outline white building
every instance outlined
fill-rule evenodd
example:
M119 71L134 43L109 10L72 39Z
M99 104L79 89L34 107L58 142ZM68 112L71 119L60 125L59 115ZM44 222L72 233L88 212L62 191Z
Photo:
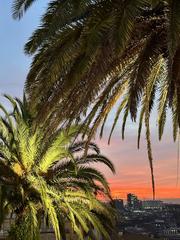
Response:
M142 201L142 208L146 210L149 210L147 209L152 210L160 210L164 207L164 203L162 201L158 200L145 200L147 201Z

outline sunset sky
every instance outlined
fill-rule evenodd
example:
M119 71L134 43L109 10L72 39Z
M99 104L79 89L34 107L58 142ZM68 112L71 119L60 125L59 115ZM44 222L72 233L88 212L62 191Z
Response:
M107 139L113 117L113 112L109 118L108 123L105 129L105 136L100 141L98 136L96 140L101 150L101 152L112 160L116 168L116 175L112 175L107 169L101 169L108 178L112 191L113 197L125 198L127 193L130 192L137 194L140 198L144 199L151 198L152 194L150 172L147 158L145 136L143 132L142 137L140 150L137 150L136 144L137 140L137 125L133 124L129 121L126 129L126 137L124 141L121 140L121 121L116 129L110 145L107 144ZM23 50L23 46L32 32L39 23L40 15L44 12L47 0L38 0L21 21L16 21L11 18L11 10L12 0L4 0L0 2L0 64L1 68L0 73L0 92L11 94L11 95L21 97L23 92L23 84L31 61L30 57L24 55ZM158 143L156 123L156 113L155 111L151 119L152 138L154 161L154 165L156 184L156 198L167 199L180 198L180 180L178 185L176 184L177 180L177 143L173 143L171 127L170 116L167 124L163 140ZM1 102L4 102L4 98L0 97Z

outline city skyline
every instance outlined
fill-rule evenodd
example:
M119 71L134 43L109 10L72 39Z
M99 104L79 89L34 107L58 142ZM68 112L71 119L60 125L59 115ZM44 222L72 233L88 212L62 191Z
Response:
M107 176L112 190L112 196L117 197L124 198L128 192L133 192L141 198L148 199L152 197L152 192L149 165L147 157L145 138L144 133L142 134L141 147L138 151L136 145L137 137L137 125L129 122L127 126L126 137L124 141L121 140L120 124L117 126L110 145L109 147L107 143L108 131L109 133L112 122L111 115L105 130L105 136L100 141L98 136L96 140L101 150L101 152L112 160L116 168L116 175L113 176L110 172L103 168L103 173ZM23 93L23 85L32 58L24 55L23 50L23 46L32 32L39 23L40 16L46 5L46 1L42 0L38 1L20 22L13 20L11 14L11 5L12 1L8 0L0 3L1 14L0 27L0 34L2 45L9 47L2 48L0 59L1 66L0 79L1 87L0 92L10 94L14 96L21 97ZM158 141L156 125L155 120L152 115L151 123L153 152L154 156L154 164L156 184L156 195L158 199L165 199L180 198L180 182L176 187L177 175L177 144L173 143L172 135L167 122L166 129L162 142ZM1 97L1 101L5 100Z
M130 235L132 237L129 239L135 239L135 237L140 240L140 237L146 237L143 239L164 239L171 240L180 239L179 222L179 216L180 204L170 204L163 201L157 200L142 201L138 199L136 195L129 193L127 196L127 203L120 199L116 199L112 201L117 211L118 219L117 226L123 237Z
M128 204L128 196L129 194L134 196L138 199L137 200L144 202L142 201L146 201L149 202L147 201L153 202L160 201L166 204L175 204L180 205L180 198L172 199L157 199L153 200L152 198L140 198L139 196L132 192L127 192L126 195L125 194L123 198L118 197L120 196L118 195L116 196L115 194L113 197L113 201L115 200L120 201L124 202L122 203L126 205Z

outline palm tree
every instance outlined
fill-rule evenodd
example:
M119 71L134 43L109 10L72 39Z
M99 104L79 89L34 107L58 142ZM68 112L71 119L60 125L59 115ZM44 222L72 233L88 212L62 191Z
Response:
M65 116L76 118L81 113L86 110L90 103L104 92L101 102L106 100L108 102L108 95L115 97L115 89L120 87L123 83L123 78L131 78L128 89L130 96L128 104L132 119L136 120L137 108L149 77L155 67L159 67L159 62L168 69L168 97L169 103L172 107L173 96L177 96L179 102L178 67L179 42L180 34L180 13L179 15L180 3L178 0L141 0L129 1L125 0L103 1L81 0L76 1L66 0L64 1L54 1L50 2L48 8L41 21L41 25L33 34L25 47L26 54L35 54L34 60L27 79L26 87L29 99L33 105L42 107L45 102L47 105L40 113L48 112L47 108L58 106L62 101L70 104L66 106ZM14 3L14 18L22 17L23 12L27 10L34 0L16 0ZM59 110L60 118L62 115ZM33 101L37 98L39 101Z
M86 142L73 140L77 133L78 127L73 126L67 130L57 129L47 138L45 129L42 125L39 127L33 127L33 120L28 111L26 99L22 102L18 99L14 99L6 95L13 107L13 112L8 112L1 104L0 107L4 115L0 119L0 223L2 224L7 214L14 217L14 223L11 227L10 234L10 239L29 240L34 240L39 239L41 222L43 219L54 228L56 239L65 239L65 225L69 222L73 230L80 239L84 239L83 235L88 233L93 227L108 240L109 238L109 231L112 226L112 210L99 200L96 195L101 194L105 197L110 198L110 192L108 184L102 173L89 164L99 162L106 165L114 172L114 166L107 158L101 155L98 147L92 143L88 144L90 152L85 156L83 152Z
M89 141L95 133L98 127L102 125L101 137L107 117L116 102L119 106L113 124L114 128L122 111L124 112L122 131L123 138L127 118L130 114L133 121L137 121L138 111L140 107L140 121L138 133L138 147L143 120L145 122L148 153L152 176L152 183L154 189L154 182L150 136L149 118L157 97L159 98L158 116L159 130L159 138L161 138L166 120L166 112L170 107L173 118L173 134L175 140L180 126L180 81L179 77L180 37L180 0L107 0L103 1L83 0L74 1L70 0L58 1L50 1L46 12L42 18L40 27L34 32L25 47L25 53L35 55L26 82L26 91L33 113L39 121L51 112L52 126L56 126L61 122L72 123L74 119L81 119L82 114L86 114L90 105L92 110L86 117L85 125L92 128L89 132ZM13 16L19 19L34 1L30 0L14 0Z

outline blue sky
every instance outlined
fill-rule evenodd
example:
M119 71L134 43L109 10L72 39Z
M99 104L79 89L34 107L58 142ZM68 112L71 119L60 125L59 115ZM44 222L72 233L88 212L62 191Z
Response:
M32 32L38 24L40 17L42 13L45 8L47 1L45 0L41 0L37 1L31 9L25 14L24 18L19 21L15 21L12 17L12 0L0 0L0 41L1 45L0 58L0 64L1 68L0 73L0 93L8 93L14 96L22 96L23 90L23 86L29 66L31 61L30 57L24 55L23 50L23 46L30 36Z
M31 60L30 56L25 56L23 52L23 46L39 23L40 17L47 5L48 0L38 0L20 21L13 20L11 14L12 0L1 0L0 3L0 80L0 94L5 93L18 97L21 97L23 93L23 87ZM150 197L151 187L149 168L147 157L145 139L145 135L142 136L142 147L138 151L136 147L137 129L136 125L128 124L127 135L125 141L121 141L121 137L120 129L116 129L112 142L110 146L107 145L107 138L105 137L102 141L98 141L103 153L109 157L114 163L116 168L117 174L114 176L104 169L103 170L107 176L110 182L115 195L120 197L124 197L126 193L130 191L138 194L145 198ZM156 121L154 117L152 117L152 126L153 130L152 135L155 167L155 171L157 186L159 189L159 197L167 198L167 196L176 197L180 197L179 187L176 189L176 165L177 145L173 144L170 127L167 124L165 136L163 140L160 144L157 139L157 135L155 131L156 125ZM112 114L106 128L106 136L112 121ZM0 101L4 103L4 99L0 97Z

